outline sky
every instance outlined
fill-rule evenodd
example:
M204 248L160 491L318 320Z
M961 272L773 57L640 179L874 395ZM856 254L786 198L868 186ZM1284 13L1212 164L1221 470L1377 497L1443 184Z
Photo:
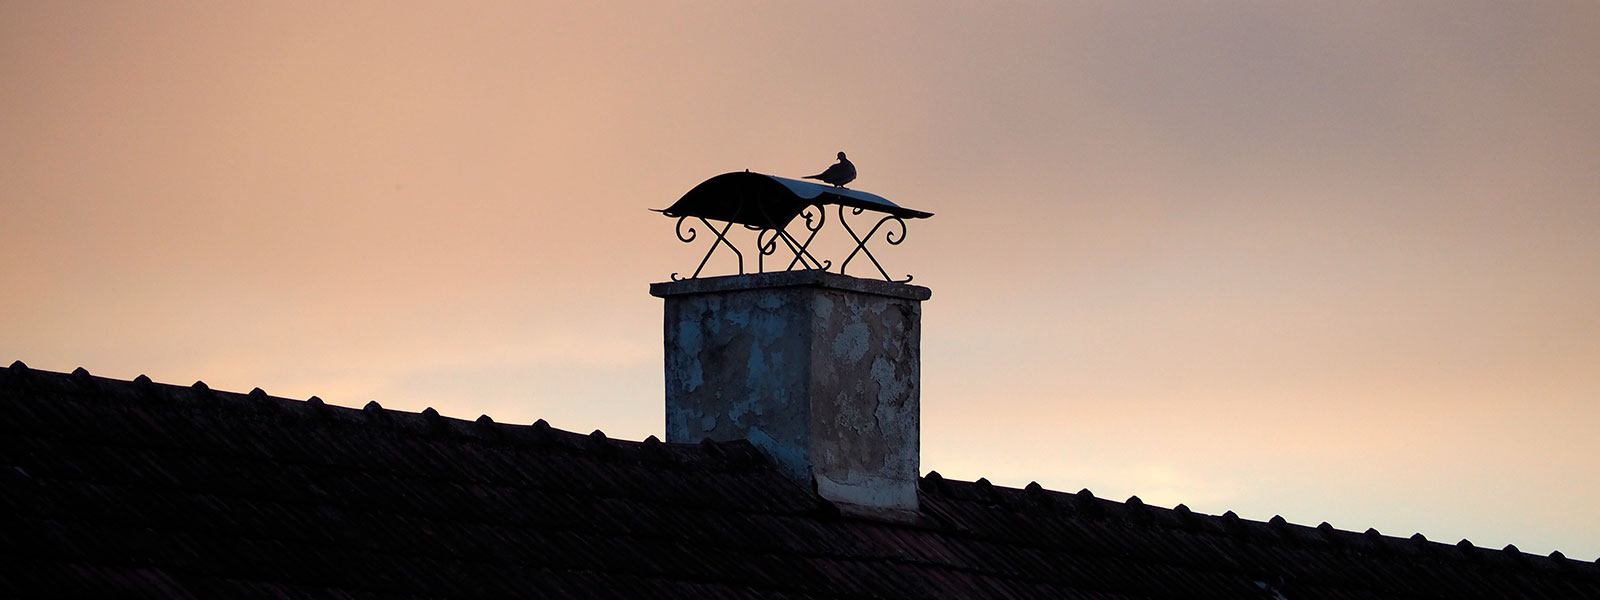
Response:
M0 2L0 362L210 387L440 413L640 439L663 433L662 304L646 287L695 267L705 246L679 243L661 209L710 176L742 169L793 177L821 172L842 149L861 171L851 186L936 215L910 224L907 242L876 251L886 268L934 291L923 307L922 467L950 478L1044 487L1195 510L1409 536L1595 559L1600 553L1600 109L1600 4L1589 2L898 2L796 3L44 2Z

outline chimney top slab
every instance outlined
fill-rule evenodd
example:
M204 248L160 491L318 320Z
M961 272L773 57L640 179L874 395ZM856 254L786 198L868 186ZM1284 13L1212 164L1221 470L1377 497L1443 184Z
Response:
M820 287L918 301L928 300L931 296L930 288L911 284L859 278L818 270L798 270L790 271L707 277L656 283L650 284L650 295L662 298L685 295L787 287Z

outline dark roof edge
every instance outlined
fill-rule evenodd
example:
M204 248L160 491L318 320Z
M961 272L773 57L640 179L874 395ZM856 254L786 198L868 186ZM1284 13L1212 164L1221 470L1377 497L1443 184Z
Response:
M528 425L498 423L486 414L472 420L445 417L431 407L417 413L383 408L376 400L359 409L328 404L315 395L303 401L273 396L258 388L246 393L213 390L201 380L189 386L155 383L143 374L131 381L94 376L80 366L70 374L34 369L17 360L8 368L0 368L0 410L4 410L6 395L25 389L69 396L88 396L132 404L163 405L182 410L224 411L252 417L271 417L321 423L333 427L365 427L391 430L411 435L469 440L484 444L517 447L557 448L571 453L638 461L683 469L737 472L774 468L766 456L746 440L722 441L705 440L697 444L666 443L651 435L641 442L610 438L599 430L586 434L554 428L542 419Z
M326 404L316 395L303 401L271 396L258 387L247 394L212 390L202 380L188 386L155 383L143 374L131 381L94 376L81 366L69 373L32 369L19 360L0 370L0 411L7 395L15 390L33 390L78 396L90 394L129 402L163 404L182 409L221 410L246 415L279 415L284 418L320 421L335 426L386 428L415 435L464 438L487 444L561 449L602 458L621 458L692 470L705 469L735 472L774 468L768 458L746 440L689 444L664 443L651 436L639 442L609 438L600 429L588 434L556 429L542 419L530 425L500 424L485 414L473 421L442 416L431 407L419 413L386 409L374 401L359 409ZM1385 536L1371 528L1363 533L1337 529L1326 523L1313 527L1288 523L1280 516L1263 523L1241 518L1231 511L1218 515L1197 514L1181 504L1169 509L1146 504L1136 496L1122 502L1098 498L1086 489L1073 493L1047 490L1035 482L1022 489L993 485L985 479L969 482L945 479L935 470L919 480L919 491L959 501L994 503L1024 510L1061 511L1256 540L1264 543L1306 545L1458 561L1508 568L1526 568L1600 578L1600 557L1593 562L1566 558L1559 550L1546 556L1523 553L1513 545L1499 550L1477 547L1465 539L1454 544L1430 541L1419 533L1407 538Z
M928 300L932 295L929 288L912 284L860 278L819 270L797 270L765 273L758 273L698 278L650 284L650 295L663 298L672 296L740 291L769 288L809 286L850 291L920 301Z
M1466 539L1453 543L1431 541L1419 533L1404 538L1384 535L1370 528L1363 533L1338 529L1325 522L1317 526L1290 524L1279 515L1265 522L1240 518L1232 510L1218 516L1194 512L1182 503L1170 509L1146 504L1137 495L1123 501L1097 498L1087 488L1075 493L1047 490L1035 482L1022 489L994 485L983 477L973 482L946 479L936 471L931 471L919 481L919 491L962 501L994 503L1024 510L1055 511L1060 510L1157 526L1232 536L1267 543L1312 546L1353 551L1380 552L1413 557L1428 556L1443 560L1469 561L1474 563L1554 572L1569 569L1574 574L1586 577L1600 577L1600 557L1593 562L1567 558L1559 549L1546 556L1521 552L1514 544L1500 549L1478 547Z

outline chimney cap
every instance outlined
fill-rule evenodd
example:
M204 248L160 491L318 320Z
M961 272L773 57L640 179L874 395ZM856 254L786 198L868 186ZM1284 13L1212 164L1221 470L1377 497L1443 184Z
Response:
M902 218L929 218L933 213L902 207L880 196L866 192L746 171L725 173L711 178L693 188L672 205L660 212L669 217L698 217L735 223L761 229L781 229L809 206L834 204L879 212Z

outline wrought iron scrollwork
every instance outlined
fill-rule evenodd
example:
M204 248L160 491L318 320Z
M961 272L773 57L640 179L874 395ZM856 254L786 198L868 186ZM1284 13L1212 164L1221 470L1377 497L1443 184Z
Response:
M844 274L850 262L859 254L863 254L870 260L886 281L904 283L912 280L912 276L908 274L904 279L892 279L866 245L885 224L892 223L899 226L899 236L892 228L884 233L884 240L891 245L900 245L905 239L908 232L904 219L891 215L882 217L864 236L859 236L844 216L845 206L839 205L839 220L845 230L855 242L856 246L840 264L840 273ZM850 210L853 215L861 215L865 210L857 207Z
M819 259L809 251L809 247L825 223L826 213L820 205L803 209L799 216L804 219L804 229L808 232L804 241L799 240L785 228L767 229L760 229L757 238L757 245L760 252L758 256L758 272L765 272L764 257L776 254L780 240L794 257L782 270L795 270L798 265L801 270L826 270L832 266L832 261Z
M738 262L740 275L744 273L743 256L739 250L732 242L728 240L726 234L732 228L733 222L726 222L720 231L708 220L703 217L693 217L701 221L717 238L712 244L692 275L686 278L681 277L675 272L671 274L671 279L675 281L697 278L711 257L716 251L719 245L726 245L735 255ZM676 226L676 233L679 240L685 243L692 243L697 237L697 233L693 225L688 226L686 235L684 225L689 216L683 216L678 218Z
M736 246L743 245L749 251L748 237L754 237L756 273L799 271L830 271L841 274L863 254L886 282L910 282L912 277L892 278L875 255L872 246L879 238L896 247L907 238L907 220L933 217L933 213L904 207L875 194L861 190L745 171L720 174L700 183L667 208L657 211L677 220L677 237L686 244L703 236L702 223L715 237L692 275L685 277L673 272L673 280L700 278L710 258L724 245L734 252L739 275L745 273L744 253ZM837 214L843 233L826 232L832 205L840 206ZM832 254L848 248L843 260ZM844 242L846 236L855 243L852 248ZM862 221L855 224L849 222L850 215ZM689 223L686 218L699 218L700 223Z
M834 261L819 258L811 248L829 219L824 204L813 204L804 208L787 224L775 228L744 223L742 228L755 232L757 273L768 272L766 257L778 255L780 247L793 257L780 269L776 260L771 271L816 270L829 271L834 269ZM844 274L848 266L859 256L865 255L885 281L904 283L913 280L909 274L902 279L892 279L869 248L869 243L883 231L881 237L890 245L901 245L909 232L903 218L888 213L881 217L862 236L849 222L845 213L847 206L840 204L837 215L841 226L855 245L838 266L837 273ZM715 238L692 274L686 277L674 272L670 278L675 281L699 278L711 258L723 245L733 252L740 275L746 273L743 253L730 238L729 232L733 230L734 221L713 220L697 215L666 214L677 218L675 233L680 242L694 243L700 235L699 226L688 221L692 218L698 220ZM860 207L849 207L851 216L858 216L869 210ZM789 226L802 223L793 234L789 230Z
M806 208L798 215L803 220L804 240L798 238L784 227L770 229L745 224L745 228L756 232L757 272L766 272L765 257L777 255L780 244L794 257L780 270L831 270L834 261L821 259L811 252L810 247L826 224L827 214L823 206L814 205ZM868 243L883 229L883 238L889 245L899 245L905 240L908 230L903 218L892 215L883 216L863 235L859 235L846 218L844 205L839 205L838 216L841 226L854 242L854 247L839 265L839 273L844 274L849 264L859 255L866 256L886 281L905 283L913 279L909 274L903 279L893 279L868 248ZM694 216L716 237L692 275L683 277L677 272L670 274L673 281L698 278L711 257L722 245L734 253L740 275L745 273L742 251L727 237L733 222L723 222L720 227L704 217ZM680 216L677 221L675 232L680 242L693 243L699 235L695 225L687 222L692 216ZM850 214L858 216L865 212L863 208L851 207ZM892 225L885 231L884 225Z

